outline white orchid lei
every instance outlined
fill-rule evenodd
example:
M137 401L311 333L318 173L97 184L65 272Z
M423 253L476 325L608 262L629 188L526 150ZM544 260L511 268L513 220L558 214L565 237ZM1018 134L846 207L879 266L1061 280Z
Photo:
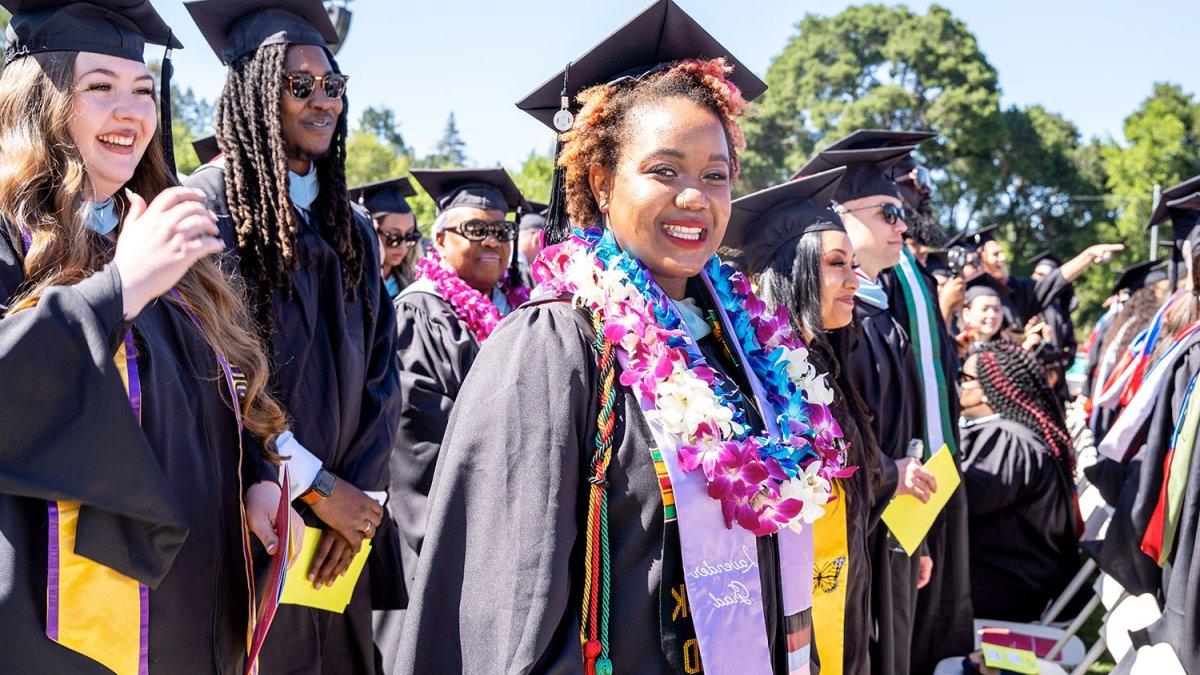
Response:
M720 501L727 528L735 523L761 537L788 527L799 531L821 517L832 496L830 479L849 477L856 468L846 466L842 431L828 408L834 397L825 377L808 361L808 351L791 329L786 307L770 314L745 277L714 258L704 267L720 304L732 323L732 333L748 364L762 384L776 421L779 437L750 434L742 407L734 402L732 385L706 362L669 299L641 263L622 252L608 231L577 231L569 241L546 249L532 268L539 285L534 295L572 295L574 303L600 316L605 337L615 345L621 370L620 383L634 393L648 421L673 438L680 466L687 472L702 471L709 496Z

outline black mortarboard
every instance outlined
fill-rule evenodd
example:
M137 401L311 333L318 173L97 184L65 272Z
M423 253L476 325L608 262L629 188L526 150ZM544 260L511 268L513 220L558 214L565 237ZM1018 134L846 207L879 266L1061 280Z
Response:
M1184 197L1200 190L1200 174L1165 189L1161 191L1161 196L1151 215L1147 228L1151 227L1165 221L1172 215L1169 202Z
M899 196L896 186L890 175L890 168L909 154L915 146L892 147L845 150L826 150L821 152L798 171L793 178L815 174L837 167L846 167L846 172L833 199L839 203L854 199L875 195Z
M990 296L1002 299L1009 295L1010 291L1005 283L985 272L979 272L965 281L964 303L968 305L975 299L985 296Z
M255 52L259 47L272 44L309 45L325 48L329 45L338 43L340 39L323 3L319 0L193 0L185 4L194 21L222 63L229 65L240 57Z
M530 201L527 201L519 220L519 229L524 230L541 230L545 228L546 223L546 219L545 215L548 205L543 203Z
M844 150L871 149L891 147L915 146L922 142L936 137L936 133L929 131L897 131L882 129L859 129L828 146L825 150Z
M469 207L507 212L518 210L525 202L518 188L504 169L440 169L412 170L412 176L437 204L438 213L457 207Z
M1125 268L1112 289L1112 294L1116 295L1125 290L1134 292L1150 284L1168 279L1163 269L1167 263L1161 260L1157 261L1152 260L1138 263Z
M1200 237L1200 192L1195 192L1188 195L1168 201L1164 195L1163 199L1166 203L1166 209L1169 214L1172 225L1172 239L1177 242L1190 240L1195 244Z
M416 192L408 178L400 177L357 186L348 190L351 200L363 205L372 216L389 213L410 213L412 210L405 198L416 196Z
M175 165L171 130L170 83L173 72L171 50L183 47L148 0L95 0L91 2L63 2L59 0L0 0L0 5L12 13L6 32L5 64L31 54L61 51L93 52L144 63L144 47L146 43L162 45L167 48L161 64L160 91L160 127L165 160L173 170Z
M216 138L212 134L199 139L192 141L192 146L201 164L206 164L221 154Z
M0 4L13 14L6 30L5 63L30 54L58 51L76 51L91 52L144 62L144 45L150 43L175 49L183 48L170 29L148 0L94 0L90 2L65 2L61 0L0 0Z
M721 246L723 256L734 260L739 267L751 273L757 272L766 266L777 250L809 232L845 229L841 219L829 206L846 170L842 166L834 169L797 179L753 193L733 201L728 226Z
M1048 249L1045 249L1026 259L1026 263L1036 268L1040 264L1044 262L1048 263L1055 267L1061 266L1062 261L1058 256Z
M574 97L581 91L592 86L607 83L624 76L639 77L675 61L724 57L733 68L729 78L747 101L756 98L767 90L767 85L717 41L672 0L657 0L645 10L575 60L518 103L518 107L553 129L555 116L562 107L562 96L568 96L571 113L579 111Z
M972 251L976 250L981 247L984 243L995 240L994 231L998 229L999 225L991 225L978 230L958 232L945 243L945 248L962 247Z

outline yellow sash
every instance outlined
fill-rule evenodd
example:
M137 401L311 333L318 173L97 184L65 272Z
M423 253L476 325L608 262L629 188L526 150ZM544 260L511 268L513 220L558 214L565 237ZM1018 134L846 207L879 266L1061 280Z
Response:
M814 524L813 623L814 640L820 653L821 675L842 675L844 667L846 587L845 583L851 563L848 554L847 531L847 502L842 480L833 480L833 491L837 498L826 506L826 514Z
M49 502L47 613L47 636L62 646L95 660L118 674L144 675L147 671L148 641L148 589L135 580L75 553L76 532L80 506L79 502ZM127 347L133 343L128 338L113 358L128 392L129 383ZM140 412L140 400L133 408ZM130 400L139 393L134 390Z

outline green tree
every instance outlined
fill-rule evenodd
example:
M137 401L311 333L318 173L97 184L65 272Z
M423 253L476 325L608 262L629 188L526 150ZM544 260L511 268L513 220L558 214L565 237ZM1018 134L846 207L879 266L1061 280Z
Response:
M360 116L359 129L370 132L389 145L399 154L409 155L410 151L405 142L399 130L399 125L395 118L394 110L384 107L367 107Z
M530 200L546 204L549 200L551 183L553 178L554 162L551 152L539 152L532 149L523 162L519 172L513 175L514 181L525 197Z
M770 66L765 79L770 87L758 106L758 114L745 123L748 143L739 193L777 184L801 167L819 147L855 129L865 127L908 129L932 128L940 133L937 140L922 144L921 160L935 170L937 203L949 213L950 222L967 222L996 187L995 151L1004 136L996 72L980 50L973 34L945 8L933 4L924 15L909 9L874 4L852 7L830 18L808 14L797 25L797 32Z
M464 166L467 162L466 143L460 133L456 122L455 115L452 111L449 116L441 138L438 141L432 154L428 156L421 162L422 166L433 168L448 168Z

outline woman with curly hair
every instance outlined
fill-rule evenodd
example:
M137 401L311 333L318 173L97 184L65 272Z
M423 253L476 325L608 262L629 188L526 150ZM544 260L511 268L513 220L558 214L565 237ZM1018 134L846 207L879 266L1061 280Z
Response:
M560 129L559 178L550 213L551 244L533 267L539 284L531 301L505 318L483 345L455 402L430 494L427 526L402 642L398 672L794 672L807 669L811 638L812 528L831 496L829 481L844 471L840 435L827 404L832 393L792 328L786 311L768 312L747 281L713 256L726 230L743 139L737 120L764 85L730 58L711 58L728 52L670 0L660 0L519 105ZM576 230L569 232L560 217L564 208Z
M13 11L0 90L0 389L0 533L4 551L0 574L0 622L6 627L0 655L7 669L22 672L242 672L255 594L254 553L282 551L273 527L279 506L278 459L287 452L284 412L268 392L268 362L241 296L212 257L222 250L215 221L198 191L179 187L164 148L157 93L143 55L144 43L179 46L151 5L100 1L81 3L3 3Z
M1061 592L1079 566L1078 515L1075 497L1073 448L1060 409L1040 364L1016 344L1002 341L979 343L970 351L960 374L960 400L962 408L963 473L969 508L971 589L976 615L990 619L1029 621L1038 619L1047 604Z

